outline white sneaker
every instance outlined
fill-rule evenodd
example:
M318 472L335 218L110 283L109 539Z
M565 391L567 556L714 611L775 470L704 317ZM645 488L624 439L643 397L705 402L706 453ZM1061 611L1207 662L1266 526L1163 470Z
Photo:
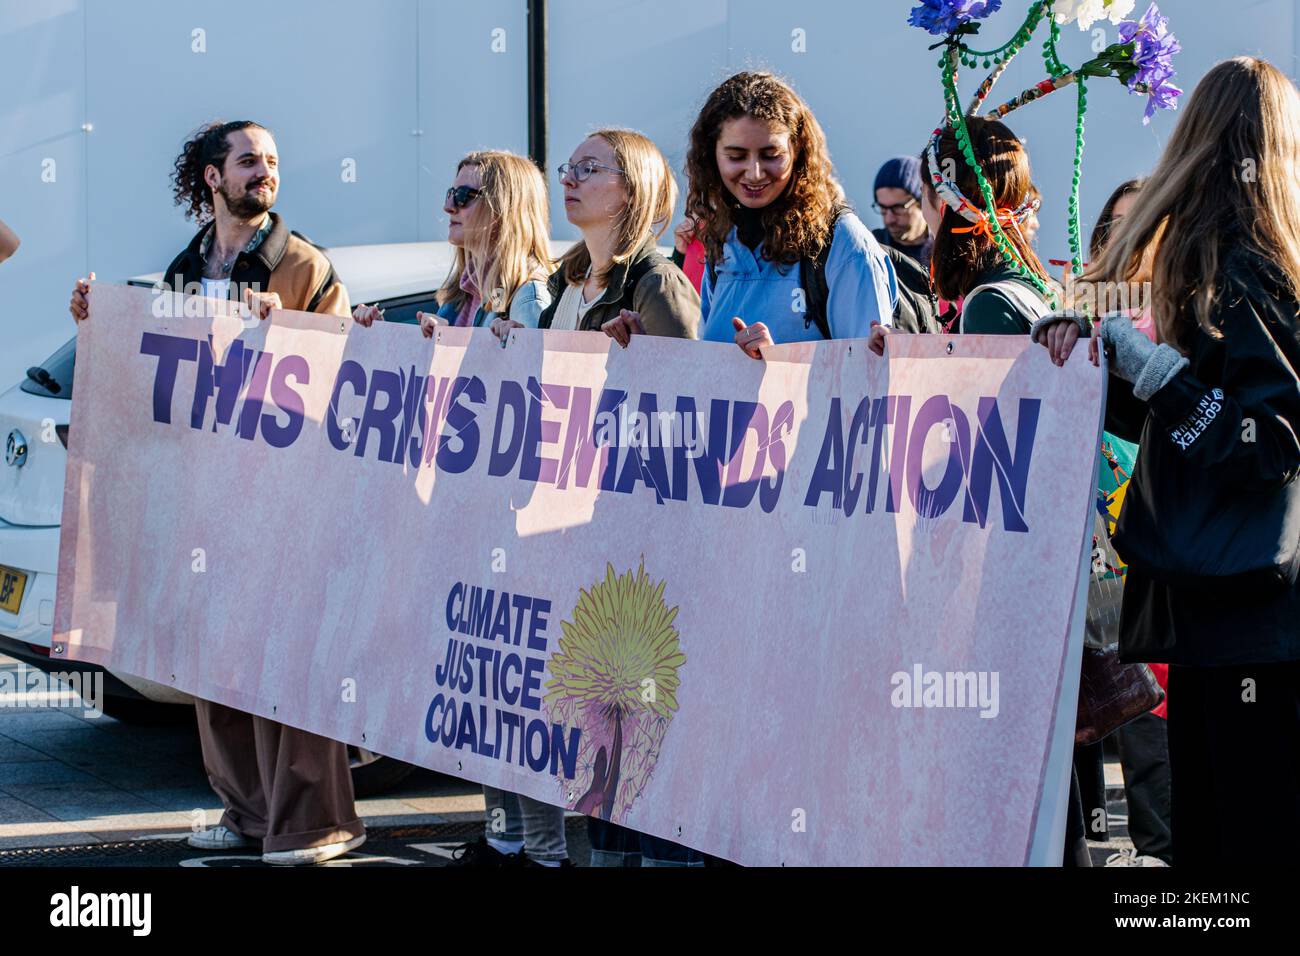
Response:
M348 841L301 849L263 853L262 858L264 863L272 865L306 865L323 863L343 855L361 846L367 838L364 833Z
M204 850L227 850L254 846L255 842L230 829L222 824L212 828L208 828L192 833L187 839L187 844L194 848Z
M1106 867L1168 867L1167 863L1156 857L1148 855L1139 855L1134 848L1127 848L1109 856L1106 862Z

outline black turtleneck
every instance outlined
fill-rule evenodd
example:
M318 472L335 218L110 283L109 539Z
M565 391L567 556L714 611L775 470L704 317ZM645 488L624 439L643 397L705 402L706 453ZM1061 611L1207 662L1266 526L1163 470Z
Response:
M762 211L740 205L732 209L732 217L736 227L738 240L753 252L762 243L764 236L764 229L762 221Z

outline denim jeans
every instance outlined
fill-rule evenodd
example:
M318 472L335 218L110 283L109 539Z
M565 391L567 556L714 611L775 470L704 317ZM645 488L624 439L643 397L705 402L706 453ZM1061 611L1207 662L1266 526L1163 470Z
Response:
M592 848L590 865L594 867L661 866L675 867L688 866L705 866L706 858L703 853L667 840L639 832L595 818L588 817L589 838Z
M538 801L526 796L483 785L487 816L485 834L489 838L523 842L525 855L531 860L556 862L567 859L564 813L563 808Z

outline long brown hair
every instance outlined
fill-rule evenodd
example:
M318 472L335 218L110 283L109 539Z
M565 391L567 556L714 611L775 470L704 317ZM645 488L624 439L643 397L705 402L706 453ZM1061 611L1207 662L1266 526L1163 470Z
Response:
M929 179L928 158L922 154L923 188L929 200L941 208L940 226L934 242L932 259L935 288L941 297L951 300L961 298L975 286L979 277L997 267L1002 261L1002 254L992 237L971 232L954 234L953 229L972 225L939 199ZM981 117L968 117L966 121L975 155L991 188L998 208L1016 209L1031 196L1034 189L1028 154L1021 142L1007 126L999 121ZM984 210L986 205L975 174L960 151L952 127L945 127L937 152L939 163L954 171L956 185L972 205ZM1048 274L1019 228L1013 224L1003 224L1003 230L1026 265L1044 281L1048 281Z
M668 228L677 195L676 182L669 164L653 141L637 131L617 128L606 128L593 131L589 136L599 136L611 146L622 174L628 198L618 217L615 243L610 267L594 277L603 282L613 265L626 262L650 236L657 238ZM592 263L585 241L580 240L565 252L560 261L565 281L572 286L583 282Z
M1165 150L1131 215L1124 217L1111 242L1085 278L1097 282L1130 282L1141 272L1144 254L1151 249L1154 318L1160 341L1185 346L1194 321L1211 337L1220 335L1210 319L1221 291L1217 284L1222 260L1233 247L1274 265L1294 294L1300 287L1300 96L1290 79L1268 62L1254 57L1239 57L1218 63L1202 79L1189 98Z
M458 164L457 173L467 165L479 168L482 186L477 201L485 204L489 227L489 263L475 263L482 271L478 277L484 304L490 311L504 313L520 288L530 280L547 276L553 268L549 248L548 194L544 178L536 166L526 158L506 151L486 150L469 153ZM459 287L471 254L463 247L458 247L450 274L436 295L439 304L463 301L465 294Z
M1115 209L1124 197L1140 192L1146 181L1142 178L1136 178L1123 182L1113 191L1100 212L1090 237L1089 250L1090 257L1094 260L1098 259L1108 244L1116 226Z
M837 207L845 200L843 190L835 177L825 135L809 107L787 83L768 72L739 72L722 83L710 95L691 130L687 162L689 185L685 213L704 226L698 233L710 258L717 260L734 224L733 209L737 204L718 173L716 144L724 122L747 116L789 132L793 162L791 178L782 194L761 210L764 254L768 260L791 265L802 257L815 258L830 235L829 227Z

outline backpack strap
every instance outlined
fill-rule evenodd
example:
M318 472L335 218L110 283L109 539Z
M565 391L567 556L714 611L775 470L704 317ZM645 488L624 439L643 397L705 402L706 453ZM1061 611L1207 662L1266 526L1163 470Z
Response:
M1024 312L1035 319L1043 317L1051 312L1051 307L1035 293L1022 283L1010 280L1003 280L981 285L967 293L964 298L962 307L963 313L977 295L987 291L994 290L1001 293Z
M831 339L827 310L829 295L829 286L826 274L826 269L832 246L836 226L840 218L852 209L847 204L839 204L833 211L829 234L815 258L800 258L801 282L805 295L805 326L815 324L824 339Z
M940 331L941 322L938 317L938 306L928 272L919 262L893 246L881 244L881 248L893 269L897 287L898 298L893 312L894 328L913 333L919 333Z

